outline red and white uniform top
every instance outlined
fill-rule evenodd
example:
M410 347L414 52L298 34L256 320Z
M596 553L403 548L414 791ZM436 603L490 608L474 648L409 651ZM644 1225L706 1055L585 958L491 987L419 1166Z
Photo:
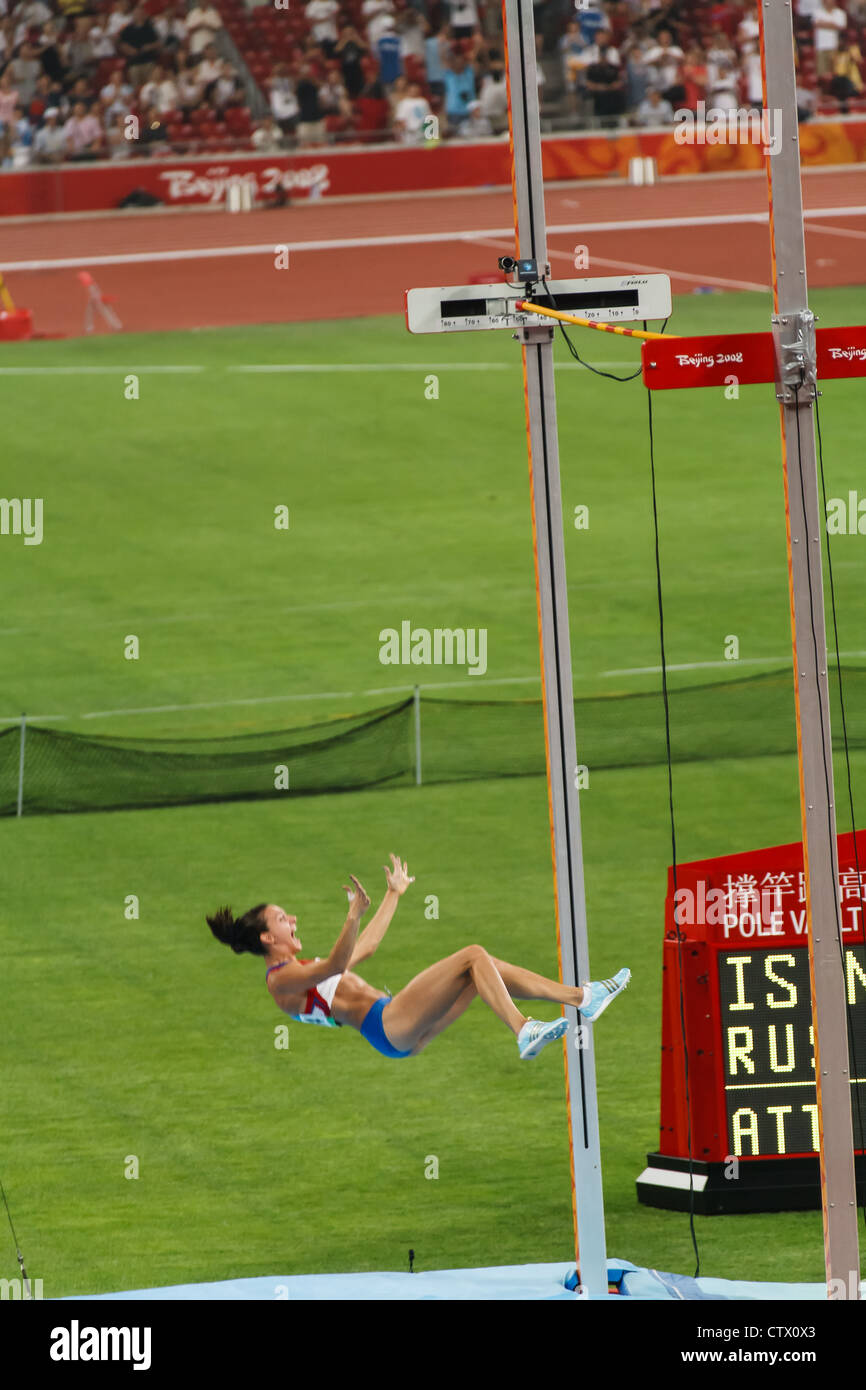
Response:
M296 1021L330 1027L338 1027L343 1026L332 1017L331 1012L334 996L343 972L325 978L307 991L302 1012L298 1014L287 1013ZM288 962L281 962L267 969L266 978L272 972ZM298 959L300 964L312 963L310 961ZM322 958L316 957L315 962Z

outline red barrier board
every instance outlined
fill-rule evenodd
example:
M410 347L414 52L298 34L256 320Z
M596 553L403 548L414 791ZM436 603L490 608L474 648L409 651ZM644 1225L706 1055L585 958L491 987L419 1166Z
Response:
M693 387L726 386L734 377L740 386L774 381L775 357L772 335L768 332L738 335L733 334L693 337L672 337L668 340L655 340L642 343L643 381L651 389L675 389Z
M651 389L676 389L696 387L726 386L734 380L738 386L775 381L775 351L772 333L755 334L679 337L643 342L641 350L644 383ZM819 380L866 376L866 326L848 326L839 328L816 328L817 373Z
M287 155L227 154L207 157L178 156L0 172L0 217L111 209L135 189L144 189L170 206L198 206L223 203L229 179L240 178L261 201L275 197L281 188L293 197L349 195L498 186L511 188L511 169L507 138L473 144L432 142L420 148L389 145L378 147L325 147ZM547 183L588 178L626 178L631 157L654 157L661 178L705 172L719 174L762 169L764 160L759 144L706 145L677 143L673 132L632 131L551 136L542 139L543 174ZM801 157L804 166L866 163L866 121L852 119L800 127Z
M818 1150L814 1054L802 843L677 865L677 896L669 869L664 940L660 1155L688 1157L688 1119L685 1049L688 1053L688 1097L691 1103L692 1158L704 1162L812 1157ZM866 830L856 836L857 858L852 833L838 835L840 914L849 1015L852 1023L852 1094L866 1083L866 947L864 933L864 900L866 896ZM856 1150L866 1152L857 1105L853 1110Z

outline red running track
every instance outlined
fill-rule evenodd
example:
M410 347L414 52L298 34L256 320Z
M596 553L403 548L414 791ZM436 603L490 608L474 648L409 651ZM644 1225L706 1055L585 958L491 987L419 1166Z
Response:
M404 290L414 285L461 283L481 271L497 280L496 257L514 250L511 190L301 203L286 208L248 213L139 211L80 218L4 222L2 269L17 304L33 309L36 334L81 334L86 296L76 273L89 269L104 293L113 295L126 332L359 317L402 312ZM558 279L588 273L659 271L670 273L675 294L702 286L767 291L770 281L766 180L763 174L670 181L640 189L619 183L560 185L548 189L546 199L551 265ZM807 170L803 179L810 287L866 283L866 177L861 170ZM587 246L590 272L574 270L574 246ZM288 270L275 267L276 247L288 247Z

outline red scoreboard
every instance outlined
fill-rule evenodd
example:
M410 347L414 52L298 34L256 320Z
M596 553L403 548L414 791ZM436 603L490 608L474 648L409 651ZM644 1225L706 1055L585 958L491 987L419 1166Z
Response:
M660 1142L637 1182L639 1200L648 1205L688 1210L691 1166L695 1210L702 1214L820 1207L819 1142L802 844L794 844L677 866L677 895L669 869L663 954ZM840 912L849 1031L852 1108L858 1185L865 1176L866 1135L866 830L853 834L838 835Z

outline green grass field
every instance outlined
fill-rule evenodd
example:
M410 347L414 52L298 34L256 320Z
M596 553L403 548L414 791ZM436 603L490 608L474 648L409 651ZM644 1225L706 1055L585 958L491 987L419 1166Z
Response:
M0 1169L29 1271L50 1296L274 1273L405 1269L410 1245L420 1269L569 1259L573 1249L564 1073L558 1048L523 1066L508 1031L480 1003L409 1066L391 1065L354 1034L291 1027L289 1051L278 1051L260 962L219 949L203 923L206 910L270 899L297 912L305 954L326 954L345 916L341 883L354 871L377 898L387 851L400 851L417 877L366 977L394 992L431 962L469 942L549 975L557 972L546 784L542 777L157 811L6 819L0 827L6 893L0 928L4 1074L0 1112ZM520 361L508 334L416 339L393 319L28 344L3 350L4 496L44 498L43 544L0 538L4 654L0 716L65 717L58 728L179 738L270 729L376 706L418 672L379 662L379 630L400 625L488 629L488 673L447 693L503 699L538 694L537 627ZM749 387L734 402L712 390L658 395L653 402L669 663L723 663L726 638L738 637L740 661L671 674L676 685L787 667L790 647L780 435L772 388ZM661 946L669 835L665 768L597 772L581 799L593 973L632 965L633 986L600 1026L596 1040L609 1254L658 1268L692 1272L688 1217L639 1207L633 1183L658 1140ZM576 370L560 345L557 390L576 695L655 689L659 656L645 392ZM758 757L675 768L679 858L686 860L799 839L796 763ZM705 1275L819 1281L824 1273L820 1215L697 1219ZM845 496L862 481L860 383L827 384L821 411L829 496ZM670 332L765 329L769 307L759 296L709 296L678 300ZM858 651L866 601L858 536L833 540L842 651ZM822 324L863 321L866 289L814 293ZM588 360L637 364L635 346L591 333L574 339ZM238 367L355 364L354 371L247 372ZM14 1246L4 1225L0 1278L17 1274ZM432 667L423 679L452 683L466 672ZM76 369L56 374L9 374L13 366ZM589 506L588 530L569 525L577 505ZM424 918L425 895L439 896L439 920ZM139 660L123 659L127 636L139 637ZM276 507L290 508L289 530L273 527ZM139 399L124 399L128 374L139 376ZM141 902L137 921L123 916L129 894ZM429 1155L439 1158L439 1179L424 1178ZM438 399L424 398L429 375L438 376Z

